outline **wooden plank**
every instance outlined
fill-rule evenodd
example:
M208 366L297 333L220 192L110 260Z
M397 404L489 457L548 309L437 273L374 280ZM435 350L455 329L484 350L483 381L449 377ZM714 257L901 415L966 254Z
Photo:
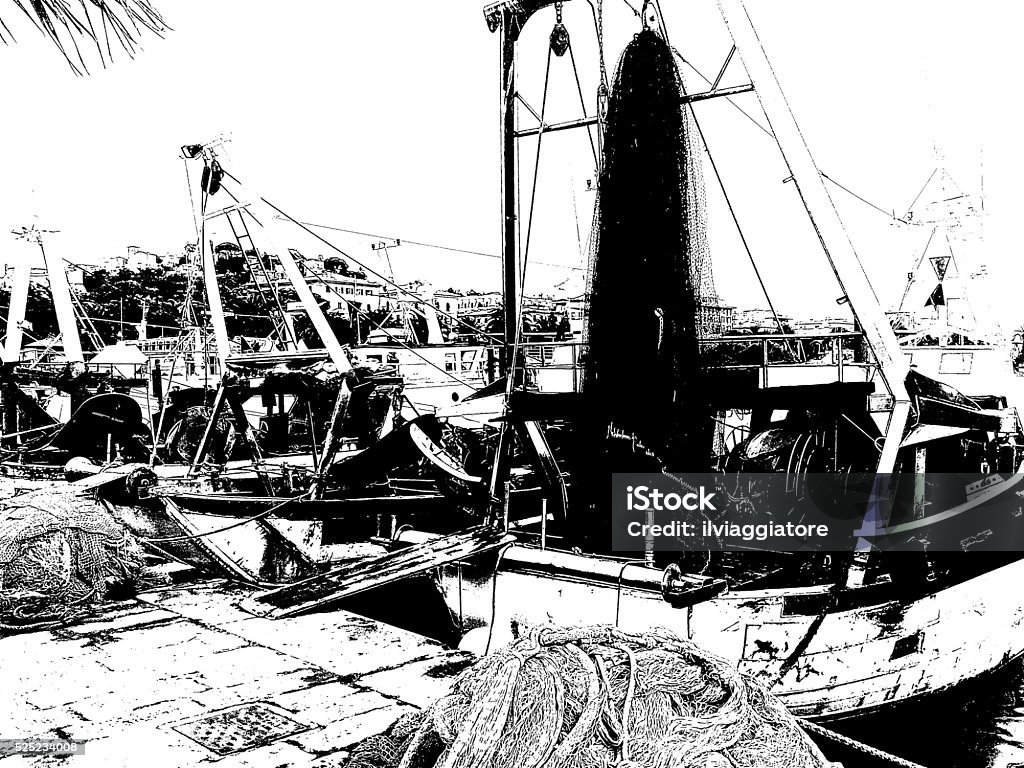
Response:
M479 527L463 532L441 537L375 558L341 566L319 575L276 589L263 592L241 602L240 607L256 615L272 618L282 618L296 615L325 606L347 597L406 578L423 573L433 568L500 548L514 542L514 537L494 528Z

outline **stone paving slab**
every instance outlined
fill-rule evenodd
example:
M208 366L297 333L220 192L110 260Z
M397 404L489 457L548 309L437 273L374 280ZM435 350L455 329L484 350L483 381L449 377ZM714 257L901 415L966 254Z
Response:
M1 765L58 765L71 768L118 766L152 768L196 766L283 768L287 766L337 767L351 745L386 728L396 719L444 694L466 661L465 655L417 635L340 610L275 621L251 616L234 605L247 591L222 582L185 587L173 586L147 592L135 600L113 604L99 615L72 627L0 637L0 690L14 694L0 698L1 737L35 736L86 739L85 754L63 759L14 756L0 759ZM221 756L175 730L173 726L253 702L264 702L308 726L307 730L246 751Z

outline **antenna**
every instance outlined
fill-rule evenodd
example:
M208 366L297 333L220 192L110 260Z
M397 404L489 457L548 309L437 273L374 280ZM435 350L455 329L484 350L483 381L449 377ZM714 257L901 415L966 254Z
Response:
M392 240L382 240L376 243L371 244L371 251L383 251L388 267L389 275L393 283L396 281L395 275L390 257L389 248L396 248L401 246L401 240L396 238Z

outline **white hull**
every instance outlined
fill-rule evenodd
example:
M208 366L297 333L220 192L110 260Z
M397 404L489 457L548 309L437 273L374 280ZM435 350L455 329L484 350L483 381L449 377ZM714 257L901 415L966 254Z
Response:
M1008 587L1024 580L1024 558L901 607L895 601L827 614L799 659L772 690L795 714L820 719L847 718L939 691L991 671L1024 652L1024 597ZM467 626L491 626L491 648L501 646L528 627L549 624L567 625L605 623L636 632L663 626L738 664L744 672L773 678L819 617L815 615L794 615L792 597L823 595L828 587L729 592L688 608L673 609L656 588L620 588L623 579L556 576L537 565L546 560L575 560L575 566L586 568L594 559L562 552L553 553L516 545L504 552L497 574L475 578L464 565L448 566L440 575L441 588L453 613ZM625 566L625 581L636 580L644 567Z

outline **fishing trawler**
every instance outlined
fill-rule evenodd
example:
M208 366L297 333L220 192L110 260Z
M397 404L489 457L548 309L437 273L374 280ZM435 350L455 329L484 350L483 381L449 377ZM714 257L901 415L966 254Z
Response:
M980 195L965 192L944 167L934 169L901 222L920 232L923 245L913 267L907 274L907 281L898 308L889 314L891 322L914 370L951 386L970 397L1000 395L1014 405L1019 403L1020 383L1013 370L1012 352L986 301L985 280L990 279L986 266L978 259L978 249L983 240L984 202Z
M196 273L202 274L217 370L216 386L176 390L156 399L165 404L152 417L154 436L150 482L131 504L113 505L113 511L143 542L170 556L254 585L284 582L317 572L324 565L380 552L379 545L367 544L396 507L421 517L443 500L427 479L401 474L382 474L375 469L373 456L385 450L392 459L405 450L410 465L425 457L410 433L425 437L423 418L405 423L400 414L405 385L395 366L360 357L340 342L320 297L312 289L313 266L292 248L273 258L282 275L271 276L266 255L257 248L253 235L262 227L253 203L239 203L243 193L235 177L224 170L219 142L183 147L186 164L200 191L196 213L203 236L196 251ZM275 329L265 349L239 350L230 340L218 272L219 255L229 249L213 246L211 236L231 232ZM304 324L321 345L310 350L298 331ZM174 359L168 365L167 380L153 378L161 389L170 387L175 368Z
M140 406L125 393L136 381L116 373L107 365L87 366L85 349L75 319L84 315L80 302L70 287L64 262L44 248L44 231L33 225L11 233L38 246L43 262L60 332L59 336L25 345L26 313L33 268L25 257L14 266L0 378L0 475L17 480L21 487L31 487L35 483L63 479L63 465L74 457L85 457L95 462L134 461L144 458L147 430ZM97 350L102 344L92 327L90 339Z
M249 611L274 618L292 616L401 578L432 573L470 647L486 651L540 624L611 623L634 632L665 625L764 679L793 713L816 719L848 718L891 707L992 672L1024 653L1024 601L1006 586L1024 577L1024 560L1012 545L1002 552L896 553L882 551L885 538L906 544L945 525L962 526L963 550L1018 530L1023 433L1016 411L995 400L978 402L913 370L858 260L741 0L717 2L731 43L718 76L707 90L682 92L658 2L644 4L643 27L622 58L617 89L602 78L596 114L561 123L518 125L516 73L521 71L523 33L542 11L558 10L547 57L566 52L568 36L559 1L501 1L485 8L487 26L501 37L505 329L504 384L486 395L500 400L499 419L489 425L494 445L491 470L479 480L488 501L477 507L479 526L450 533L402 527L385 557L257 595L244 603ZM690 236L697 240L695 192L679 182L696 153L707 152L696 104L753 92L820 243L860 331L819 339L826 353L807 361L792 353L792 336L694 339ZM609 547L609 477L614 472L713 470L727 477L753 472L782 473L797 485L811 473L865 474L876 479L944 471L983 476L955 502L939 504L917 485L909 508L886 518L875 503L865 504L846 553L725 552L664 562L663 554L646 548L632 556L615 555ZM602 227L591 271L590 317L581 394L526 391L518 365L520 262L517 172L521 138L596 126L603 145L598 225ZM649 361L641 376L622 364L620 337L609 330L601 282L623 277L624 263L663 290L625 331L631 341L631 361ZM649 263L625 257L637 231L655 243ZM746 78L738 86L721 86L722 74L740 61ZM438 416L471 408L471 399Z

